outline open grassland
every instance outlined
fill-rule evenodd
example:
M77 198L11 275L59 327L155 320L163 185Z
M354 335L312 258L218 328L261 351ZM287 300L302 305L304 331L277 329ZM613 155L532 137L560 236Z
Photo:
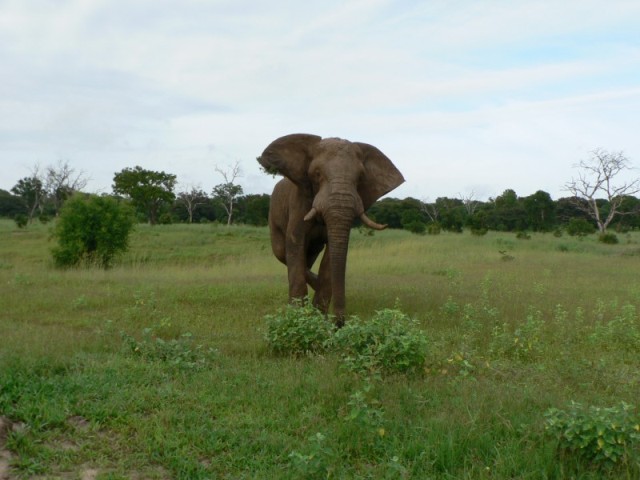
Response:
M10 221L0 221L0 416L13 423L0 438L0 463L11 464L10 476L18 478L417 478L486 479L519 478L640 478L637 449L613 467L602 467L557 449L557 441L545 433L545 412L550 408L564 408L572 401L603 407L640 403L640 233L625 235L617 246L601 245L592 237L581 239L538 234L521 241L512 234L416 236L403 231L386 231L369 236L354 230L348 263L347 313L367 319L379 310L396 307L417 320L429 339L428 359L420 375L385 375L368 380L342 370L337 354L294 358L272 356L264 342L264 315L276 313L287 301L286 269L270 253L268 229L206 225L137 226L129 251L112 270L82 269L63 271L52 269L48 226L35 225L20 231Z

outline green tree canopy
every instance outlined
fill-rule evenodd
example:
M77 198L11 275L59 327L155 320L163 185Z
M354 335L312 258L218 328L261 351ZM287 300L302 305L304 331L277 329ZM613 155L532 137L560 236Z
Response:
M45 194L43 183L36 175L20 179L16 185L10 191L22 199L23 203L27 210L29 221L32 221L36 211L42 204Z
M176 184L176 175L143 169L139 166L132 168L126 168L114 175L113 192L130 198L136 208L147 215L149 223L153 225L157 223L160 210L162 206L173 201L175 197L173 190Z

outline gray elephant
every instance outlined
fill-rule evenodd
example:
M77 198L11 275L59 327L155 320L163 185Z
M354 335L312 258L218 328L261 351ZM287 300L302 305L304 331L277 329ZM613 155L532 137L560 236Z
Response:
M345 273L350 230L356 217L369 227L380 231L386 227L369 219L365 212L376 200L404 182L403 176L383 153L371 145L334 138L325 138L308 134L292 134L277 139L268 146L257 160L268 173L285 176L275 187L270 202L269 221L273 254L288 268L289 300L306 298L308 283L315 292L313 304L326 314L333 297L333 312L337 326L344 325L345 305ZM309 270L326 245L327 246L316 275Z

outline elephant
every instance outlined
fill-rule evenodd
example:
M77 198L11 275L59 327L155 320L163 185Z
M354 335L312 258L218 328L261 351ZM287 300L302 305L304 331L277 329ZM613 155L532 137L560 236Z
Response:
M275 186L270 200L269 221L272 250L276 258L287 266L290 301L304 300L307 296L307 284L314 290L313 305L327 315L331 302L334 320L338 328L344 325L345 313L345 274L350 231L355 218L359 218L364 225L379 231L387 227L370 219L365 212L377 199L391 191L406 180L388 157L372 145L335 138L323 138L309 134L290 134L274 140L257 159L266 172L285 176ZM324 249L317 275L311 271L311 267Z

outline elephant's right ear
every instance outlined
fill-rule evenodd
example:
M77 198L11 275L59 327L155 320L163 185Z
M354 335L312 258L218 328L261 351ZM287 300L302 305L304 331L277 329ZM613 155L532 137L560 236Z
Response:
M308 168L312 158L311 152L314 145L318 143L321 139L319 136L307 134L291 134L279 138L272 142L257 159L267 173L284 175L300 187L308 183Z

